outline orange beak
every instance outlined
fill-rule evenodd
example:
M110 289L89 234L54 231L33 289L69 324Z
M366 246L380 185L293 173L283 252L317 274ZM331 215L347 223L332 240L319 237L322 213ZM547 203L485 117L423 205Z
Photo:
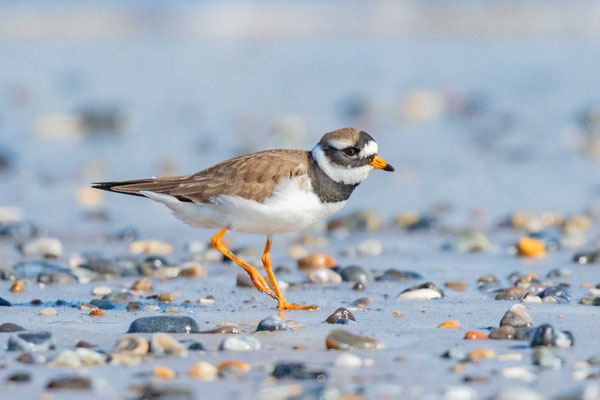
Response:
M376 169L381 169L385 171L394 171L394 168L386 162L376 155L375 157L370 164L372 166Z

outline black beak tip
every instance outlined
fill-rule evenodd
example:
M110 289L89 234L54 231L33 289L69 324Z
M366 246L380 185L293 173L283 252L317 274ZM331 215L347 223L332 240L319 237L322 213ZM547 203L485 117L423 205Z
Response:
M393 172L395 170L394 167L389 164L388 164L382 169L385 171Z

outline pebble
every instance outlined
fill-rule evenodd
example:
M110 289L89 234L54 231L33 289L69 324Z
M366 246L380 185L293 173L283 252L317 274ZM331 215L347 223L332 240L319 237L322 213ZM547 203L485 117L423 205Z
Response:
M560 278L567 279L571 277L571 270L567 268L556 268L551 270L546 274L546 278L551 279Z
M76 280L76 276L68 269L46 261L22 261L14 264L11 270L3 272L3 278L13 280L32 280L43 283L71 283Z
M130 243L129 248L129 252L132 254L162 255L166 255L173 252L173 246L167 243L156 240L138 240Z
M448 359L457 361L461 362L466 360L467 358L467 353L463 350L459 348L451 348L442 354L442 357Z
M521 257L536 258L546 257L546 252L544 243L542 241L528 237L522 237L517 245L517 255Z
M480 332L474 331L469 331L465 334L464 339L465 340L486 340L488 339L488 335L485 334Z
M567 348L573 346L574 342L572 334L568 331L560 331L556 330L549 324L544 324L536 328L531 338L530 347L543 346L550 347Z
M89 378L73 374L74 375L66 375L50 380L46 387L49 390L92 390L92 383Z
M178 314L181 312L181 308L179 307L167 307L166 309L165 307L164 313L171 314Z
M326 254L320 253L314 253L307 256L298 259L298 268L301 270L308 271L313 269L322 268L331 268L336 265L335 260L330 256Z
M159 311L160 309L161 308L157 305L146 305L143 307L143 311Z
M315 284L338 284L342 282L342 277L336 272L330 269L322 268L318 268L320 269L315 269L309 272L307 277L310 283Z
M39 238L30 241L21 246L20 250L25 257L34 257L57 258L61 257L63 253L63 246L60 240L55 238Z
M152 291L153 287L152 282L149 278L144 278L137 280L131 287L132 292L133 291L140 292L148 292Z
M324 322L331 324L347 324L351 321L356 321L354 316L348 309L341 307L336 310L330 315L328 316Z
M163 366L155 366L153 370L153 375L162 379L172 379L176 377L175 371L167 367Z
M217 373L217 368L211 364L204 361L202 361L195 364L189 369L188 374L191 378L196 379L202 381L212 381L216 379Z
M261 344L259 340L254 337L250 336L241 336L239 337L235 336L224 338L219 347L220 350L239 351L260 350Z
M497 356L496 355L494 351L490 349L478 349L470 351L467 355L467 358L472 361L480 360L485 359L493 359Z
M415 272L411 271L403 271L395 269L387 269L384 273L380 275L375 278L376 281L383 281L402 282L419 279L424 279L421 275Z
M523 303L542 303L542 299L538 296L529 294L526 294L524 298L522 300Z
M88 304L84 303L85 304L81 304L79 307L80 310L85 311L95 310L99 309L98 307L92 304Z
M450 320L446 321L437 326L438 329L460 329L461 327L460 322L456 320Z
M352 288L353 291L364 291L365 289L365 284L361 283L362 282L358 282L354 284Z
M142 387L140 393L139 400L194 400L198 397L188 388L182 387L181 383L167 386L163 384L158 385L155 381Z
M206 297L208 298L200 298L196 301L198 304L205 305L211 305L215 303L215 299L214 298L210 298Z
M102 310L111 310L115 309L115 307L112 303L112 302L106 299L95 299L90 301L90 304L95 306Z
M444 400L476 400L479 398L475 389L465 385L454 385L446 387L444 395Z
M124 356L137 357L141 357L145 356L148 352L150 348L148 341L144 338L140 336L132 335L127 335L119 339L114 350L112 354L119 354Z
M510 287L502 290L495 296L495 300L508 300L512 301L516 300L520 300L528 293L526 289L519 287Z
M426 283L414 286L406 289L399 294L398 297L399 300L429 300L433 299L442 298L444 295L443 291L439 288L432 282L426 282Z
M6 382L8 383L15 384L27 383L31 381L31 376L29 373L25 372L17 372L10 375L6 378Z
M508 325L504 325L491 331L489 335L489 339L500 340L527 340L527 331L525 328L521 327L516 328Z
M246 363L241 362L236 360L229 360L218 364L216 367L219 372L223 372L227 370L233 370L241 372L247 372L251 370L251 365Z
M270 316L260 321L256 329L257 332L262 331L274 331L283 330L285 331L290 330L289 328L283 320L277 316Z
M445 282L444 286L449 289L458 292L464 292L468 286L466 282L460 281L448 281L446 282Z
M133 295L128 291L123 291L119 292L113 292L103 297L103 299L109 301L114 304L123 304L121 305L127 304L133 299Z
M563 304L567 304L572 301L572 297L566 288L560 286L552 286L547 288L540 293L539 292L539 297L545 302L547 302L546 299L550 298L555 300L556 303Z
M507 379L517 379L522 380L526 382L532 382L536 380L536 375L532 373L524 367L510 367L502 369L502 376Z
M11 303L3 298L0 297L0 307L8 307L12 306Z
M383 222L380 216L377 212L368 210L361 210L348 215L336 218L330 220L327 225L327 230L330 232L338 231L355 232L375 232L380 230L383 226Z
M533 326L533 322L530 316L527 311L526 307L521 304L513 304L509 309L504 315L499 324L500 327L504 326L521 327L526 327Z
M479 286L486 285L495 286L499 284L500 282L497 276L490 274L489 275L485 275L480 277L477 279L477 283Z
M255 287L253 283L247 274L243 273L238 273L236 277L236 287L245 288L255 288Z
M154 333L152 337L150 348L154 356L171 356L169 355L184 357L187 355L185 348L182 344L171 336L165 333Z
M600 251L595 251L591 252L587 252L579 253L575 254L573 258L573 262L584 265L587 264L595 264L599 262L600 262Z
M109 287L103 286L96 286L98 287L94 287L92 291L92 295L95 296L102 297L110 294L112 291Z
M82 364L81 360L76 352L71 350L64 350L49 364L52 366L66 368L81 368Z
M203 331L202 331L198 333L209 334L241 334L241 329L238 325L231 323L222 323L216 328L211 330Z
M546 347L535 347L532 353L532 363L535 365L545 369L552 369L557 370L561 368L565 365L565 361L556 355L553 351Z
M320 369L310 367L304 363L300 362L288 362L284 363L280 363L276 364L271 375L277 379L283 379L290 378L288 379L308 380L325 381L327 378L327 373Z
M372 299L365 297L361 297L353 302L352 305L361 308L363 308L369 305L372 301Z
M99 310L93 310L87 315L94 317L102 317L104 316L104 312L102 310L98 309Z
M379 240L375 239L371 239L360 242L356 250L358 256L368 257L372 257L380 255L383 253L383 244Z
M205 350L204 346L201 342L197 342L197 341L192 343L188 346L188 350L193 351L203 351Z
M158 302L167 303L173 302L177 296L177 294L175 293L160 293L158 297Z
M45 308L40 311L39 314L40 316L49 317L53 317L57 315L57 310L49 307L50 308Z
M0 325L0 333L15 332L23 331L26 329L21 326L13 323L11 323L7 322Z
M178 276L191 279L198 279L206 276L206 271L199 263L193 262L187 262L182 265Z
M334 330L327 336L325 344L327 349L348 350L356 349L365 350L383 349L383 344L375 339L352 334L343 330Z
M350 266L342 268L340 272L343 281L353 282L358 283L365 283L373 281L373 274L368 270L359 266Z
M139 318L133 321L130 326L127 333L153 333L157 332L174 333L199 333L199 327L195 320L187 316L151 316Z
M335 361L335 366L341 368L346 368L350 369L359 368L363 365L363 360L358 356L349 352L344 352L339 355Z
M468 253L485 252L491 250L492 246L488 239L484 233L472 230L467 230L461 232L453 237L449 242L443 245L443 249L461 253Z
M15 281L12 285L10 289L10 292L15 293L21 293L24 291L25 287L25 285L23 281Z

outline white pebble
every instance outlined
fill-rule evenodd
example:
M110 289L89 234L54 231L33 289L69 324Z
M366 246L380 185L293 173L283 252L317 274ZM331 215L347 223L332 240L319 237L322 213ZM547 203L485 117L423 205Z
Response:
M522 301L524 303L542 303L542 299L538 296L532 295L528 295L524 297Z
M52 308L45 308L40 311L39 315L42 316L48 317L52 317L57 315L57 313L56 309Z
M82 365L81 359L75 351L69 350L64 350L49 364L56 367L71 368L80 368Z
M102 297L112 293L112 291L109 287L103 286L96 286L98 287L94 287L92 291L92 295Z
M532 373L523 367L509 367L511 368L506 368L502 370L503 377L510 379L518 379L522 380L526 382L533 382L536 378L535 374Z
M363 363L362 359L358 356L351 353L345 352L340 354L336 360L335 363L336 366L342 368L357 368L362 367Z
M40 238L28 242L24 244L21 250L24 255L28 257L52 257L56 258L60 257L63 253L63 246L59 239L53 238Z
M143 307L143 311L156 311L160 310L160 307L156 305L147 305Z
M215 303L215 300L211 298L199 298L196 302L202 305L211 305Z
M431 289L419 289L401 293L398 297L398 299L403 300L428 300L440 298L442 297L439 292Z
M338 284L342 282L342 279L340 275L334 271L326 268L320 268L312 271L308 274L308 278L311 283L316 284Z
M477 392L472 388L465 385L455 385L451 386L448 386L445 391L444 398L446 400L476 400L478 397Z

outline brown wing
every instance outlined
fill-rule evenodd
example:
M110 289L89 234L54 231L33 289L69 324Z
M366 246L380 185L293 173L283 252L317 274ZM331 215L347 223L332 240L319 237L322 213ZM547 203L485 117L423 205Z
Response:
M193 175L115 182L102 182L93 184L94 188L127 194L143 196L139 191L150 191L173 196L182 201L201 203L209 203L210 199L222 194L227 195L234 195L261 202L272 195L275 185L282 179L307 174L309 152L294 150L270 150L265 152L255 153L230 159Z

